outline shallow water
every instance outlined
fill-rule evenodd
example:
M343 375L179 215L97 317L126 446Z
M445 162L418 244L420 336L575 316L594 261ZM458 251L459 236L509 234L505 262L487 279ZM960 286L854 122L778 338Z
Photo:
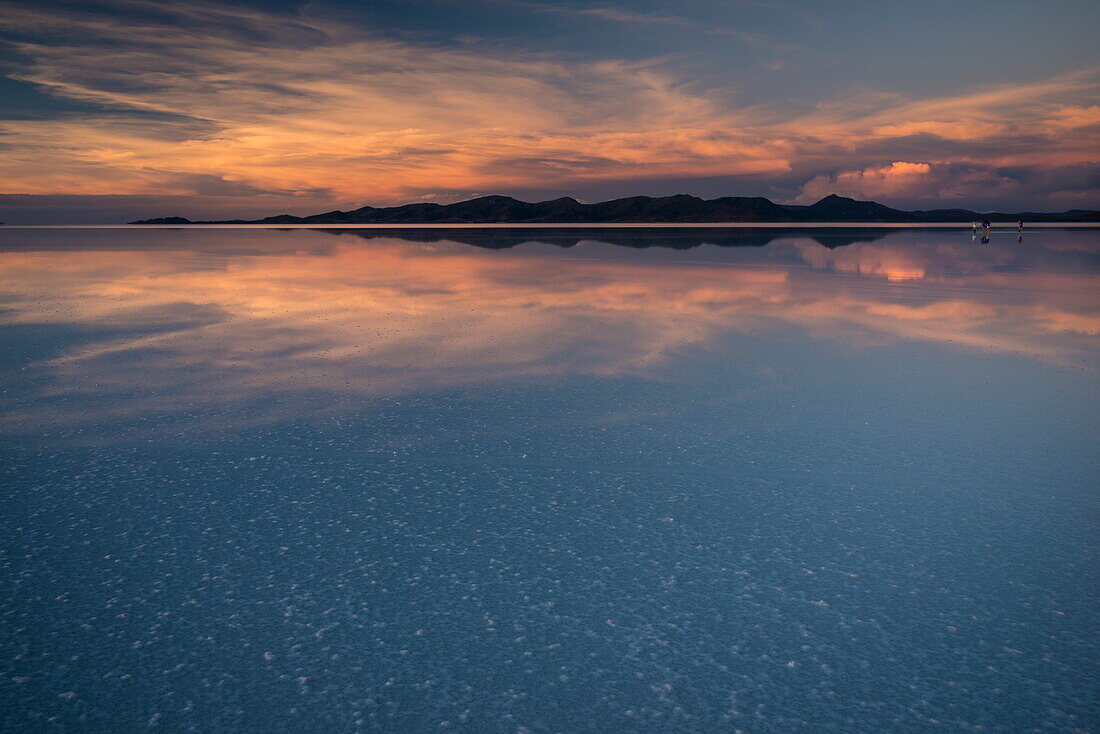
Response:
M1095 731L1100 725L1097 601L1099 230L997 231L985 246L961 230L503 230L0 230L0 620L0 719L4 730L363 731L583 732L826 731Z

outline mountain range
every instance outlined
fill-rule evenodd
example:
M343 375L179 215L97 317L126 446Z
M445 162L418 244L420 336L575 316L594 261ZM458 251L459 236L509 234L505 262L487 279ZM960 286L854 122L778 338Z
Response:
M1018 212L976 212L964 209L940 209L913 211L898 210L872 201L860 201L836 195L827 196L811 205L791 205L777 204L764 197L725 197L707 200L682 194L665 197L629 197L587 205L569 197L532 203L497 195L481 197L453 204L419 203L379 208L367 206L349 211L334 211L303 217L284 214L252 220L193 221L180 217L164 217L134 221L129 224L165 225L210 224L381 224L610 223L860 222L920 223L925 222L968 222L984 220L1046 222L1100 222L1100 211L1074 210L1058 213Z

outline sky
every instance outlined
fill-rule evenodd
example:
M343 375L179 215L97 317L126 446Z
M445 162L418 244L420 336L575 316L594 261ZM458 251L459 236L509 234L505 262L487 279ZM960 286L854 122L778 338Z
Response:
M909 209L960 206L984 210L1100 209L1100 45L1092 38L1100 22L1100 3L1085 1L964 0L960 1L634 0L415 0L352 2L167 3L138 0L0 2L0 219L10 224L115 223L151 216L250 217L429 201L446 203L493 193L536 201L566 195L590 202L631 195L764 196L783 203L810 203L832 192Z

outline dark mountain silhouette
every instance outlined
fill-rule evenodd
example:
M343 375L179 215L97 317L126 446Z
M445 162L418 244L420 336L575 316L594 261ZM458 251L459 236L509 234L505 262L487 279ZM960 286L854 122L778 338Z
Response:
M975 212L963 209L935 209L937 210L916 211L908 212L921 221L960 221L969 222L975 220L1003 221L1046 222L1100 222L1100 211L1084 210L1070 210L1058 213L1030 212Z
M786 210L793 210L803 219L811 221L892 222L917 221L916 217L911 213L891 208L873 201L860 201L832 194L809 206L804 207L786 206Z
M135 221L130 224L164 225L169 224L469 224L507 223L621 223L860 222L916 223L934 221L1016 220L1035 221L1100 221L1100 212L1077 210L1061 213L980 213L962 209L942 209L909 212L891 208L875 202L830 195L811 205L780 205L762 197L725 197L707 200L687 195L662 197L631 197L586 205L568 197L532 203L505 196L488 196L451 204L422 203L380 208L367 206L351 211L334 211L303 217L284 214L253 220L191 221L181 217L167 217Z
M194 223L184 217L177 217L164 217L153 220L144 220L131 222L131 224L190 224Z

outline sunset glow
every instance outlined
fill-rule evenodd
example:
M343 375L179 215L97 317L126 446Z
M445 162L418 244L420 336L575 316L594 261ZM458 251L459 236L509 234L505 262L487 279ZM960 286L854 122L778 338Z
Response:
M916 79L906 72L872 80L855 75L819 92L804 88L819 64L863 66L859 51L843 52L822 43L821 30L844 22L857 8L792 12L764 5L733 11L693 4L682 17L663 10L509 1L472 3L461 11L440 0L440 17L456 13L469 25L501 13L515 20L513 31L497 38L450 34L435 21L428 0L388 12L312 4L281 10L245 4L164 4L137 0L116 0L88 6L12 3L0 4L0 31L7 37L5 71L15 103L0 122L5 144L0 156L0 215L20 207L70 214L109 204L137 215L243 216L431 200L445 202L496 192L534 199L568 195L590 200L633 194L759 195L804 204L831 193L908 206L1008 206L1054 209L1096 206L1100 116L1096 58L1043 64L1045 71L1012 78L1007 71ZM523 44L522 29L550 23L555 31L537 44ZM928 53L966 58L978 51L967 44L938 49L931 38ZM583 39L596 27L617 42L605 48ZM714 44L721 41L719 56L692 55L692 44ZM1053 58L1054 50L1040 43L1026 53ZM1024 23L1005 13L997 23Z

